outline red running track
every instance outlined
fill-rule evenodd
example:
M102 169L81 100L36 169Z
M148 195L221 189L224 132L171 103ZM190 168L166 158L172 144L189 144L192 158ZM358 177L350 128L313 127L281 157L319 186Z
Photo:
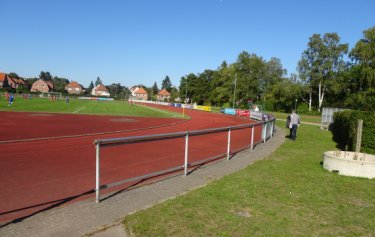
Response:
M35 113L22 113L0 112L2 120L15 126L2 126L0 133L0 141L20 139L40 138L86 134L124 130L125 131L111 134L96 135L20 142L0 143L0 223L12 220L18 221L52 208L84 198L92 198L95 185L95 149L92 141L97 139L167 133L238 125L252 122L237 117L191 110L186 110L191 119L183 122L179 119L149 119L134 117L100 116L54 114L34 116ZM184 139L177 139L110 147L102 149L101 155L102 165L101 170L102 184L122 180L128 178L177 166L183 164L184 154ZM191 162L225 153L227 133L214 134L192 137L189 141L189 158ZM232 149L246 146L250 143L251 135L250 129L232 131ZM254 141L260 141L261 127L255 127ZM167 109L181 112L180 108L161 107ZM151 129L134 131L134 129L141 129L151 126L158 126ZM165 126L172 123L174 126Z

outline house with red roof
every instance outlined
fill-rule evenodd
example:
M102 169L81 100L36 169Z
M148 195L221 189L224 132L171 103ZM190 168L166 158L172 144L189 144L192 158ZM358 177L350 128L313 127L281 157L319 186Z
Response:
M32 86L30 90L32 92L51 92L53 90L54 86L52 81L45 81L41 79L38 80L32 84Z
M110 97L110 95L109 91L103 84L99 84L99 85L93 88L91 94L94 96L101 96Z
M163 90L160 90L156 96L157 100L160 101L169 101L171 97L171 94L165 89L161 89Z
M8 76L8 82L7 82L9 86L10 87L14 89L15 89L22 87L26 87L24 88L28 87L28 83L24 80L20 78L13 78Z
M15 78L11 77L5 73L0 73L0 88L11 87L9 88L16 89L22 87L28 87L28 82L21 78Z
M65 86L65 90L70 94L80 94L84 92L82 85L81 85L78 83L74 81L71 82Z
M134 99L143 100L148 100L148 94L146 90L142 87L135 86L137 87L131 87L132 96Z
M7 74L3 73L0 72L0 88L3 88L7 86Z

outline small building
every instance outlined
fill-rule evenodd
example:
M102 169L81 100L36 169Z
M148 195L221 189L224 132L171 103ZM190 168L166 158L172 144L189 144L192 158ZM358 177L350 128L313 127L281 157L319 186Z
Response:
M11 77L5 73L0 73L0 88L4 88L9 87L13 89L16 89L22 87L27 88L28 86L28 82L21 78L15 78Z
M7 75L5 73L1 73L0 71L0 88L6 87L7 85Z
M32 92L51 92L53 90L54 86L52 81L45 81L41 79L38 80L32 84L32 86L30 90Z
M8 86L14 89L20 88L24 87L22 88L26 88L28 87L28 83L24 80L20 78L14 78L7 76L8 80L8 83L7 81Z
M84 92L83 87L78 83L74 81L73 81L65 86L65 90L70 94L80 94Z
M171 94L165 89L161 89L163 90L160 90L156 96L157 100L160 101L169 101L171 97Z
M110 97L110 95L109 91L103 84L99 84L99 85L94 87L92 90L91 94L94 96L101 96Z
M148 100L148 94L146 90L142 87L136 87L139 88L135 90L134 93L132 91L133 98L140 100Z

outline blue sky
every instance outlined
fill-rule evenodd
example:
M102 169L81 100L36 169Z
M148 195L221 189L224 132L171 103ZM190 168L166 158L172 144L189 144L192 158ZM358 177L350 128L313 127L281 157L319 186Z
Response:
M341 42L348 43L351 49L363 35L363 31L375 25L375 1L358 0L354 1L336 0L294 1L289 0L271 1L221 0L111 0L104 1L64 0L49 1L32 0L0 0L1 17L0 24L2 31L0 39L0 72L15 72L23 77L37 77L41 71L48 71L53 75L77 81L86 87L99 76L104 84L119 83L126 86L141 84L151 87L156 80L159 86L166 75L170 76L173 85L178 86L181 77L190 73L199 73L206 69L216 69L224 60L233 64L240 52L245 51L256 54L268 60L272 57L278 57L289 73L296 72L296 66L302 52L307 48L308 38L315 33L337 32L341 38Z

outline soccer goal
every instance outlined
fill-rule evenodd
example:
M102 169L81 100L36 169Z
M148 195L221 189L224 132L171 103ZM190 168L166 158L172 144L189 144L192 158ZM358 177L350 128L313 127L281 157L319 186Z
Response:
M42 92L40 95L41 98L50 98L55 97L53 98L61 99L62 97L62 93L60 92Z

